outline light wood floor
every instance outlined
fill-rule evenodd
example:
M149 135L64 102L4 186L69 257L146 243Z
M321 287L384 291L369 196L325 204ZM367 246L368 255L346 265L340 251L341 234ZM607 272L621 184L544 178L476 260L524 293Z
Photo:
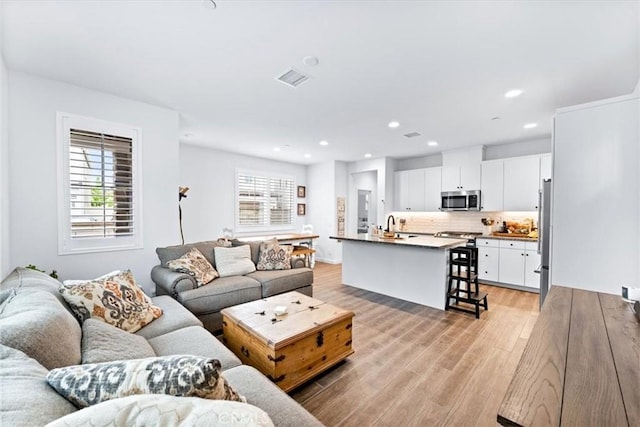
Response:
M481 286L489 295L489 311L483 312L479 321L472 315L456 312L445 312L347 286L341 284L341 266L317 263L314 272L314 296L329 303L354 311L353 342L355 353L345 361L290 393L295 399L327 426L497 426L496 414L538 314L538 294L488 286Z

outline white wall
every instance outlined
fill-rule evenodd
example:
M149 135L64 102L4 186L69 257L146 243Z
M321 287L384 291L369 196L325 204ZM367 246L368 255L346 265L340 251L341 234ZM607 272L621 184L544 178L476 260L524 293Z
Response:
M483 160L490 160L541 154L551 152L551 136L547 137L524 141L519 141L485 146L484 156ZM441 152L433 155L400 159L396 159L396 170L400 171L442 166L443 165Z
M316 254L316 260L333 264L342 262L342 244L328 237L337 235L337 197L347 197L347 167L345 162L331 161L313 165L307 167L307 179L308 187L315 190L309 194L308 203L310 208L308 217L309 223L314 226L314 232L320 236L315 244ZM348 218L349 213L348 209L345 213Z
M640 255L638 244L640 237L640 207L638 201L640 194L640 180L638 168L640 133L640 97L627 96L558 110L555 125L552 215L552 251L551 274L552 284L615 294L620 294L621 285L640 286L637 268Z
M0 54L0 279L4 277L9 271L11 266L10 249L10 236L9 213L10 200L9 193L9 187L8 126L8 71L5 65L2 54Z
M235 231L235 177L237 168L295 176L296 185L306 185L306 166L231 153L188 144L180 144L179 153L179 169L180 185L189 187L188 197L182 201L183 223L185 242L191 242L216 239L222 236L222 229L226 227L234 229L234 235L259 234L264 236L269 232L251 233L239 233ZM319 190L316 185L307 185L305 199L295 199L297 203L307 203L307 216L294 216L295 225L289 231L301 232L302 224L306 224L313 208L309 202L310 198ZM179 231L177 221L174 228Z
M353 173L352 175L353 185L355 188L355 198L352 202L351 205L353 209L349 212L348 222L354 222L357 230L359 213L358 212L358 190L366 190L371 191L371 196L369 206L369 223L381 224L378 222L377 210L378 190L377 186L378 175L377 171L365 171L367 172Z
M157 264L156 247L179 243L177 224L178 153L178 116L176 112L59 82L11 71L9 75L9 104L10 212L11 229L10 246L12 266L24 266L30 263L48 271L56 268L61 279L94 277L116 269L130 269L148 293L155 290L149 276L152 266ZM56 111L60 111L142 127L142 162L144 248L140 250L117 251L92 254L57 255L57 213Z
M382 225L386 219L386 215L393 209L393 173L395 170L395 160L384 158L378 158L348 163L348 187L347 208L349 212L357 212L357 192L355 175L363 172L374 171L377 173L377 197L376 204L377 218L374 219L375 223ZM353 234L357 232L357 217L352 214L347 214L347 233Z
M397 171L419 169L442 166L442 153L437 153L437 154L425 156L400 159L396 159Z

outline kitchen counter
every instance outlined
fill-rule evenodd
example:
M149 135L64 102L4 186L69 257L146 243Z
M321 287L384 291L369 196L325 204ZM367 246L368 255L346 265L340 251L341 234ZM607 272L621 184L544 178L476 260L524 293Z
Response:
M466 239L448 238L444 238L427 235L418 235L414 237L386 238L374 236L370 236L367 234L360 234L342 237L332 236L329 238L344 241L353 241L370 243L375 244L383 244L403 246L407 246L442 249L464 245L467 241Z
M385 239L361 234L342 237L333 236L329 238L341 241L343 258L342 267L342 283L359 288L438 309L444 310L447 286L447 268L449 248L466 244L467 239L443 238L426 235L396 239Z
M483 236L478 236L477 239L484 239L505 240L526 241L537 242L539 238L532 238L524 236L520 236L516 235L512 236L507 236L481 235Z

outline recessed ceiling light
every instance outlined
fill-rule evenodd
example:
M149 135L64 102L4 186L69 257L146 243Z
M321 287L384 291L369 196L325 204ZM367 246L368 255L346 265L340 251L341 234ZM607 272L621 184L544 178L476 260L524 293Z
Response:
M436 141L428 141L427 144L428 146L432 146L433 147L438 145L438 142Z
M202 7L209 9L213 9L212 10L217 8L217 5L215 1L213 0L202 0L201 3Z
M274 147L273 150L274 152L278 152L281 151L280 147Z
M372 156L372 154L371 153L367 153L363 156L366 158L371 158Z
M388 127L392 128L396 128L400 126L399 122L395 121L392 121L388 123Z
M528 123L523 126L524 129L531 129L536 127L539 125L536 123Z
M304 154L304 158L310 158L311 156L311 155L307 153L308 154Z
M308 66L317 66L319 63L319 61L317 57L311 56L307 56L303 58L303 63Z
M513 98L521 95L523 91L519 89L512 89L505 93L504 96L507 98Z
M322 146L326 146L330 144L325 140L321 141L318 143Z

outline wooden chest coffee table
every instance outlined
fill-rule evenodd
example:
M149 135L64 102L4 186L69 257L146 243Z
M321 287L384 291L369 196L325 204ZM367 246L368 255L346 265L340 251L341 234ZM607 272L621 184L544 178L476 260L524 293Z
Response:
M352 354L352 318L355 314L297 292L290 292L228 308L222 310L224 342L243 362L258 369L285 391L289 391ZM287 306L287 314L276 316L273 309L277 306Z

